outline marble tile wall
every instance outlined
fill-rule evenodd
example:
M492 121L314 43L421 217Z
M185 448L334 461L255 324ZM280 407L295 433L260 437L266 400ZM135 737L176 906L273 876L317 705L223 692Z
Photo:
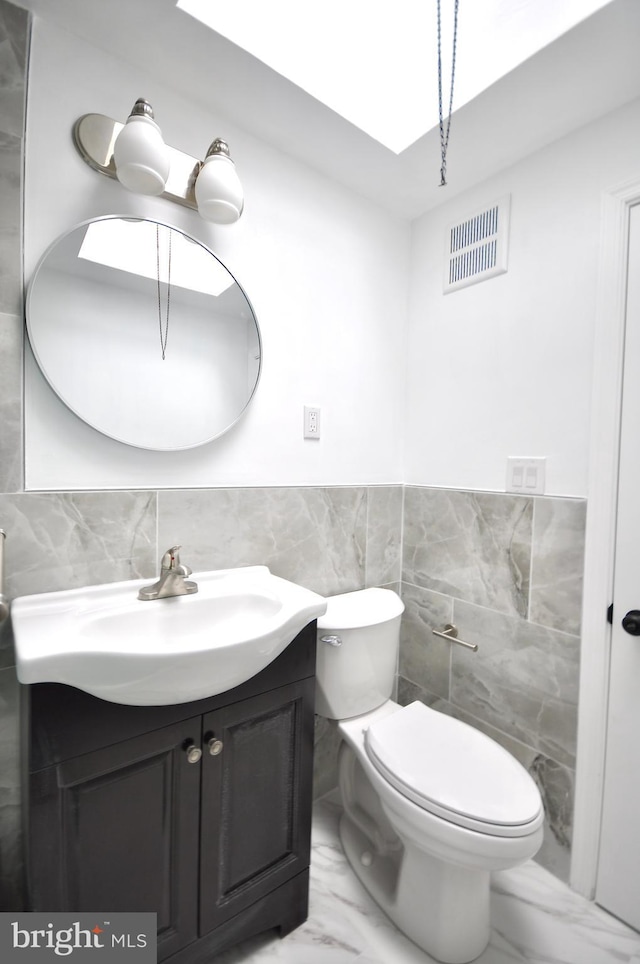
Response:
M24 119L25 83L29 22L26 12L0 0L0 493L19 492L22 487L22 342L23 320L21 254L21 179ZM0 910L20 907L22 896L18 730L18 693L9 634L6 628L0 631ZM4 527L4 520L0 513L0 527Z
M0 491L14 491L20 489L22 482L21 394L22 342L21 202L21 182L25 87L25 70L28 39L28 18L27 13L3 1L0 5L0 415L2 427L0 434Z
M482 729L507 748L529 769L541 790L547 813L545 844L537 859L564 880L569 873L576 742L581 603L586 503L581 500L406 487L404 513L402 593L406 608L403 622L399 671L399 699L403 704L417 698ZM479 644L477 654L433 636L432 629L442 629L446 623L456 624L460 638Z

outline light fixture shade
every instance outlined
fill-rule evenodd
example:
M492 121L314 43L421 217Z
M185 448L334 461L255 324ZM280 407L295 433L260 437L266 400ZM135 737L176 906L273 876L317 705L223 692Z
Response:
M117 177L121 184L133 192L148 195L160 195L164 191L170 168L169 152L163 140L160 129L153 119L153 111L148 102L141 98L136 102L126 123L117 138L114 147L114 155Z
M238 220L242 214L244 199L242 186L229 152L228 144L217 138L210 147L195 184L195 194L199 214L203 219L221 224L229 224Z

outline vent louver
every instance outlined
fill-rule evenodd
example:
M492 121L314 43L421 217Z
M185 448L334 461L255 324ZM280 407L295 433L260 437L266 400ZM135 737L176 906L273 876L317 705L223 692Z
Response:
M506 196L487 208L450 227L446 237L446 247L444 289L445 293L482 281L507 271L508 235L510 203L510 196Z

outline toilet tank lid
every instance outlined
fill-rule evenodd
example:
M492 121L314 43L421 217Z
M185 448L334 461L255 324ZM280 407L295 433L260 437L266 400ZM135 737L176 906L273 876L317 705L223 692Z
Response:
M317 619L318 629L352 629L380 624L401 615L404 610L404 603L394 591L380 588L370 588L327 597L327 611Z

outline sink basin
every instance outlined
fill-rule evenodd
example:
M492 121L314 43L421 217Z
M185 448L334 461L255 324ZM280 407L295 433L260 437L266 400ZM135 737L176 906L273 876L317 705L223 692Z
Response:
M227 691L257 674L278 656L305 625L326 611L325 598L273 574L264 566L195 573L190 578L198 583L198 593L146 601L137 599L138 589L153 580L136 580L16 598L12 605L18 679L23 683L56 682L71 685L110 702L134 705L162 705L189 702Z

